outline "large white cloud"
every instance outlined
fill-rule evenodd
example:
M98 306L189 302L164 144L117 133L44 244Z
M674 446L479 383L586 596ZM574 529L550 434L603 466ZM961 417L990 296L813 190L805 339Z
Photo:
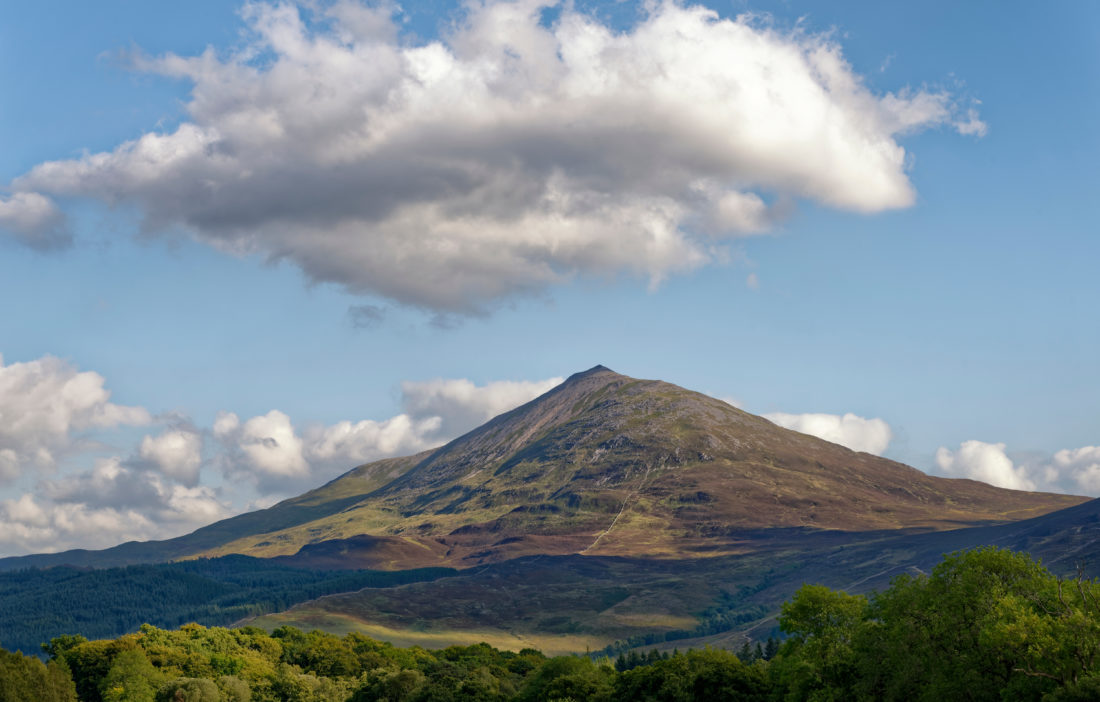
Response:
M632 272L656 280L712 261L722 238L764 231L793 198L864 213L909 206L915 199L898 135L949 123L963 133L981 134L984 126L972 108L964 114L947 92L905 89L881 95L871 91L845 60L839 45L829 36L779 31L751 18L723 18L705 7L658 2L635 25L622 32L565 4L551 26L541 21L549 1L474 2L443 40L417 44L402 41L387 11L342 1L332 6L249 3L243 13L252 34L235 53L135 59L141 69L192 81L187 120L168 133L150 133L109 151L39 165L13 182L13 202L35 202L44 212L53 205L41 195L83 196L137 208L148 232L184 229L219 249L293 261L313 279L443 312L474 313L509 295L533 292L577 274Z
M0 355L0 481L13 479L29 468L50 470L54 468L59 457L74 450L87 430L109 428L121 425L139 425L149 423L152 418L144 408L118 405L110 402L110 393L105 387L105 379L96 372L80 371L66 361L49 356L27 362L4 365Z
M785 413L769 413L762 416L780 426L811 435L845 446L853 450L879 455L885 451L893 437L890 425L884 420L877 418L868 419L849 413L842 415L819 413L793 414Z
M439 445L477 426L495 416L537 397L561 382L561 377L541 381L498 381L479 386L466 379L444 379L402 383L402 413L385 420L342 421L328 426L310 425L299 431L285 413L275 410L243 422L233 413L221 413L215 423L212 431L224 447L217 461L228 476L238 479L249 479L263 492L289 492L310 487L360 464L386 457L410 454Z

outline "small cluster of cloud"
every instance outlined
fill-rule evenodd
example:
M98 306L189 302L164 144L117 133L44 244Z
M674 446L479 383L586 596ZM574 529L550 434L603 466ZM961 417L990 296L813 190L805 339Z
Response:
M0 549L23 552L51 552L75 547L100 548L112 546L124 541L166 538L187 532L231 514L231 506L219 499L215 491L207 486L188 487L166 481L155 474L126 467L117 458L99 459L93 470L59 479L42 481L38 495L25 493L15 499L0 500Z
M603 276L623 271L650 277L651 283L721 258L722 239L764 232L797 198L862 213L909 206L915 199L898 136L946 124L967 135L985 133L979 114L945 91L909 90L875 95L852 69L832 36L780 31L754 17L723 18L708 8L669 1L653 3L635 25L621 31L565 3L552 24L545 21L549 0L474 2L441 40L415 44L401 38L389 4L373 9L345 0L331 4L249 3L242 12L251 34L239 52L221 55L211 48L197 56L135 57L136 68L192 82L188 119L169 133L150 133L109 151L39 165L11 183L12 196L0 202L0 225L31 246L46 248L64 243L63 216L48 196L89 198L138 210L146 233L183 230L223 251L292 261L314 280L446 314L476 314L512 295L535 293L578 274ZM381 307L362 307L353 313L356 324L377 324Z
M67 218L52 200L38 193L32 192L15 192L9 197L0 197L0 231L9 232L25 245L38 250L46 250L64 248L73 240L67 226Z
M1100 494L1100 447L1089 446L1073 449L1064 449L1045 457L1024 456L1015 460L1006 451L1006 444L969 440L961 443L956 451L941 446L936 452L936 464L946 475L975 479L1000 487L1021 490L1039 490L1094 495Z
M936 462L939 468L947 474L974 479L1000 487L1019 490L1035 490L1037 483L1029 477L1025 468L1015 466L1012 460L1005 454L1005 443L992 444L974 440L963 441L957 452L941 446L936 453Z
M268 506L275 498L312 488L354 466L380 458L414 453L440 444L560 384L561 378L530 382L499 381L479 386L464 378L402 383L402 413L382 421L368 420L296 427L287 414L276 410L243 421L233 413L221 412L210 429L203 429L176 415L154 416L144 408L113 404L102 376L49 356L33 361L0 366L0 477L9 483L22 476L38 480L34 492L14 492L0 501L0 553L43 552L78 547L99 548L134 539L169 538L251 507ZM116 451L88 435L95 430L112 429L124 425L161 425L159 432L145 434L126 455L92 456ZM257 498L246 504L232 504L227 493L241 494L241 483L252 487ZM80 470L80 462L93 460L91 469ZM226 484L215 488L210 483L221 478Z
M155 538L177 534L226 515L229 508L211 488L198 485L203 446L201 432L187 425L168 426L159 434L145 436L129 457L98 457L90 471L65 472L66 465L112 449L97 438L97 433L126 426L144 427L164 422L142 407L114 404L104 378L94 371L82 371L63 359L47 356L34 360L5 365L0 356L0 483L11 484L23 478L38 478L37 491L0 501L0 548L21 552L63 549L78 546L107 546L132 538Z
M202 459L203 439L201 433L191 427L181 427L167 430L158 436L147 435L142 440L138 450L137 459L143 464L151 467L164 475L190 487L197 486Z
M852 449L882 456L893 438L892 429L887 422L879 418L868 419L851 413L840 415L820 413L790 414L786 413L769 413L762 416L780 426L814 436Z
M103 376L91 371L80 371L64 360L48 356L28 362L5 364L0 355L0 483L11 481L20 476L27 466L46 471L54 469L59 458L86 447L90 441L83 432L96 429L107 429L123 425L147 425L153 420L145 408L112 404Z

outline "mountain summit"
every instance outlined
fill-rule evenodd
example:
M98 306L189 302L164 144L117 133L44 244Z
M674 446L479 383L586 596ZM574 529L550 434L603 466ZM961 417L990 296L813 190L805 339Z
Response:
M536 553L686 557L747 550L763 529L802 528L859 531L908 528L939 529L1031 517L1078 503L1082 498L1004 490L974 481L934 478L910 467L786 429L713 398L659 381L637 380L598 366L573 376L540 397L494 419L438 449L410 458L363 465L299 501L322 504L337 495L342 508L324 517L263 534L246 536L209 551L213 554L290 555L313 558L341 557L376 567L404 567L441 563L460 566Z
M811 530L869 531L906 529L939 530L1029 518L1077 504L1085 498L1005 490L975 481L931 477L911 467L783 428L719 400L660 381L634 379L598 366L573 376L540 397L498 417L439 448L413 456L365 464L318 489L265 510L232 518L168 542L123 545L130 561L239 553L267 557L290 557L304 563L399 569L427 565L467 566L532 554L614 555L680 558L748 552L764 539ZM160 552L160 558L139 557L142 551Z

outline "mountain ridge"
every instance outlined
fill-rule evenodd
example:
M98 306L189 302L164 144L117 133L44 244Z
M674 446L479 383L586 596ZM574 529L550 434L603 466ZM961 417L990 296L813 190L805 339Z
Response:
M0 559L0 569L66 563L77 565L118 565L237 553L297 560L308 566L318 544L333 542L323 559L331 565L334 553L344 553L346 566L397 569L435 565L465 567L534 554L620 555L676 558L752 552L760 529L803 528L850 531L883 529L938 530L1026 519L1079 503L1088 498L1006 490L973 481L931 477L911 467L783 428L719 400L660 381L630 378L600 365L571 376L546 393L437 448L361 465L316 489L268 508L223 520L180 537L159 542L132 542L99 552L81 551Z

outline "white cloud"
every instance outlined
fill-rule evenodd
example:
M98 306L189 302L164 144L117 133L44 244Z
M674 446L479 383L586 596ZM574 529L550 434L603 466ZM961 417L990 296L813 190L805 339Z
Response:
M997 486L1017 489L1100 496L1100 447L1092 446L1060 450L1052 454L1032 451L1018 452L1007 451L1005 443L990 443L975 440L963 441L957 452L941 446L936 453L936 464L944 474L955 477L965 477L983 481Z
M67 229L66 217L52 200L38 193L30 192L17 192L7 198L0 197L0 231L6 231L31 248L42 250L62 248L71 244L71 237Z
M191 486L181 485L152 472L127 466L117 457L96 460L93 470L41 482L39 493L55 503L82 504L91 508L133 509L155 519L158 525L172 525L176 523L203 524L227 514L228 506L220 502L210 486Z
M866 213L909 206L915 199L898 135L950 123L968 134L984 130L975 112L961 122L950 94L922 89L875 95L853 71L833 38L797 31L785 33L747 18L723 19L707 8L657 2L634 26L620 32L566 4L551 27L539 22L548 1L474 3L443 40L414 45L400 40L387 5L373 9L344 0L324 8L326 22L303 20L315 3L246 4L249 40L237 53L135 59L139 68L192 81L188 120L170 133L150 133L110 151L41 164L13 182L12 202L50 204L41 194L87 197L141 211L146 232L184 229L218 249L292 261L313 279L445 313L476 313L511 295L533 293L578 274L599 276L623 271L659 279L720 259L721 238L763 231L779 213L768 200L808 199L832 207Z
M100 548L112 546L120 542L141 538L154 526L145 516L133 510L93 509L81 504L41 504L30 494L25 493L18 498L0 501L0 551L11 554L62 551L73 547Z
M264 475L288 478L302 477L309 474L309 467L303 456L303 442L296 434L288 416L277 410L273 410L265 415L254 417L245 422L240 428L239 445L251 468Z
M1049 469L1054 476L1064 476L1072 480L1076 489L1087 494L1096 495L1100 494L1100 447L1094 446L1087 446L1076 449L1064 449L1054 454Z
M0 357L0 479L13 480L34 467L50 475L38 480L34 493L0 492L0 554L106 547L131 539L169 538L225 517L244 507L268 505L272 495L296 493L313 487L361 463L389 456L411 454L440 444L560 384L561 378L530 382L497 381L478 386L467 380L437 380L403 384L402 412L388 419L295 427L288 414L275 410L243 421L231 412L220 412L209 430L219 448L210 461L227 477L257 488L238 492L230 482L216 489L202 483L205 432L181 416L152 417L146 409L112 404L103 377L49 356L30 362L5 365ZM121 424L168 424L157 433L145 434L128 454L96 458L90 470L80 466L107 447L95 440L94 430L115 428ZM235 494L239 504L231 506L222 491Z
M417 422L437 418L440 423L435 433L440 436L451 438L467 431L502 413L512 409L543 394L564 381L561 377L537 381L495 381L479 387L467 379L438 379L427 381L402 383L402 405L406 413Z
M941 446L936 453L936 464L948 475L974 479L999 487L1020 490L1035 490L1037 486L1023 467L1017 467L1005 452L1005 444L1001 443L992 444L975 440L963 441L956 452Z
M115 457L98 460L91 471L42 482L38 495L24 493L16 499L0 500L0 553L52 552L73 548L100 548L112 546L124 541L173 537L230 515L232 511L209 486L188 487L167 482L155 474L126 467Z
M215 437L222 438L229 436L239 428L240 424L239 418L236 414L231 412L221 411L217 415L212 428Z
M223 471L232 477L249 479L264 493L285 493L314 486L357 465L389 456L407 455L439 445L481 424L491 418L537 397L560 383L561 377L541 381L497 381L478 386L466 379L442 379L402 383L402 413L385 420L344 421L328 426L308 426L299 432L285 413L275 410L242 423L235 414L221 413L214 424L214 434L223 445L224 453L217 459Z
M438 416L417 420L406 414L401 414L384 421L365 420L355 423L343 421L329 427L310 427L305 430L306 452L311 464L345 469L383 457L412 454L437 444L442 421Z
M853 450L880 455L886 450L893 436L890 424L879 418L868 419L849 413L838 415L819 413L793 414L783 413L769 413L762 416L780 426L811 435L845 446Z
M187 429L169 429L157 436L145 436L140 445L138 455L141 460L149 463L162 473L186 485L193 486L197 484L202 460L203 443L201 434Z
M0 356L0 481L15 478L29 468L52 470L61 456L74 450L81 440L80 431L124 425L148 424L152 418L144 408L118 405L109 402L110 394L101 375L90 371L82 372L61 359L47 356L33 361L4 365Z
M988 131L988 125L980 119L976 109L972 108L966 112L965 119L959 119L954 122L954 126L960 134L984 137Z

